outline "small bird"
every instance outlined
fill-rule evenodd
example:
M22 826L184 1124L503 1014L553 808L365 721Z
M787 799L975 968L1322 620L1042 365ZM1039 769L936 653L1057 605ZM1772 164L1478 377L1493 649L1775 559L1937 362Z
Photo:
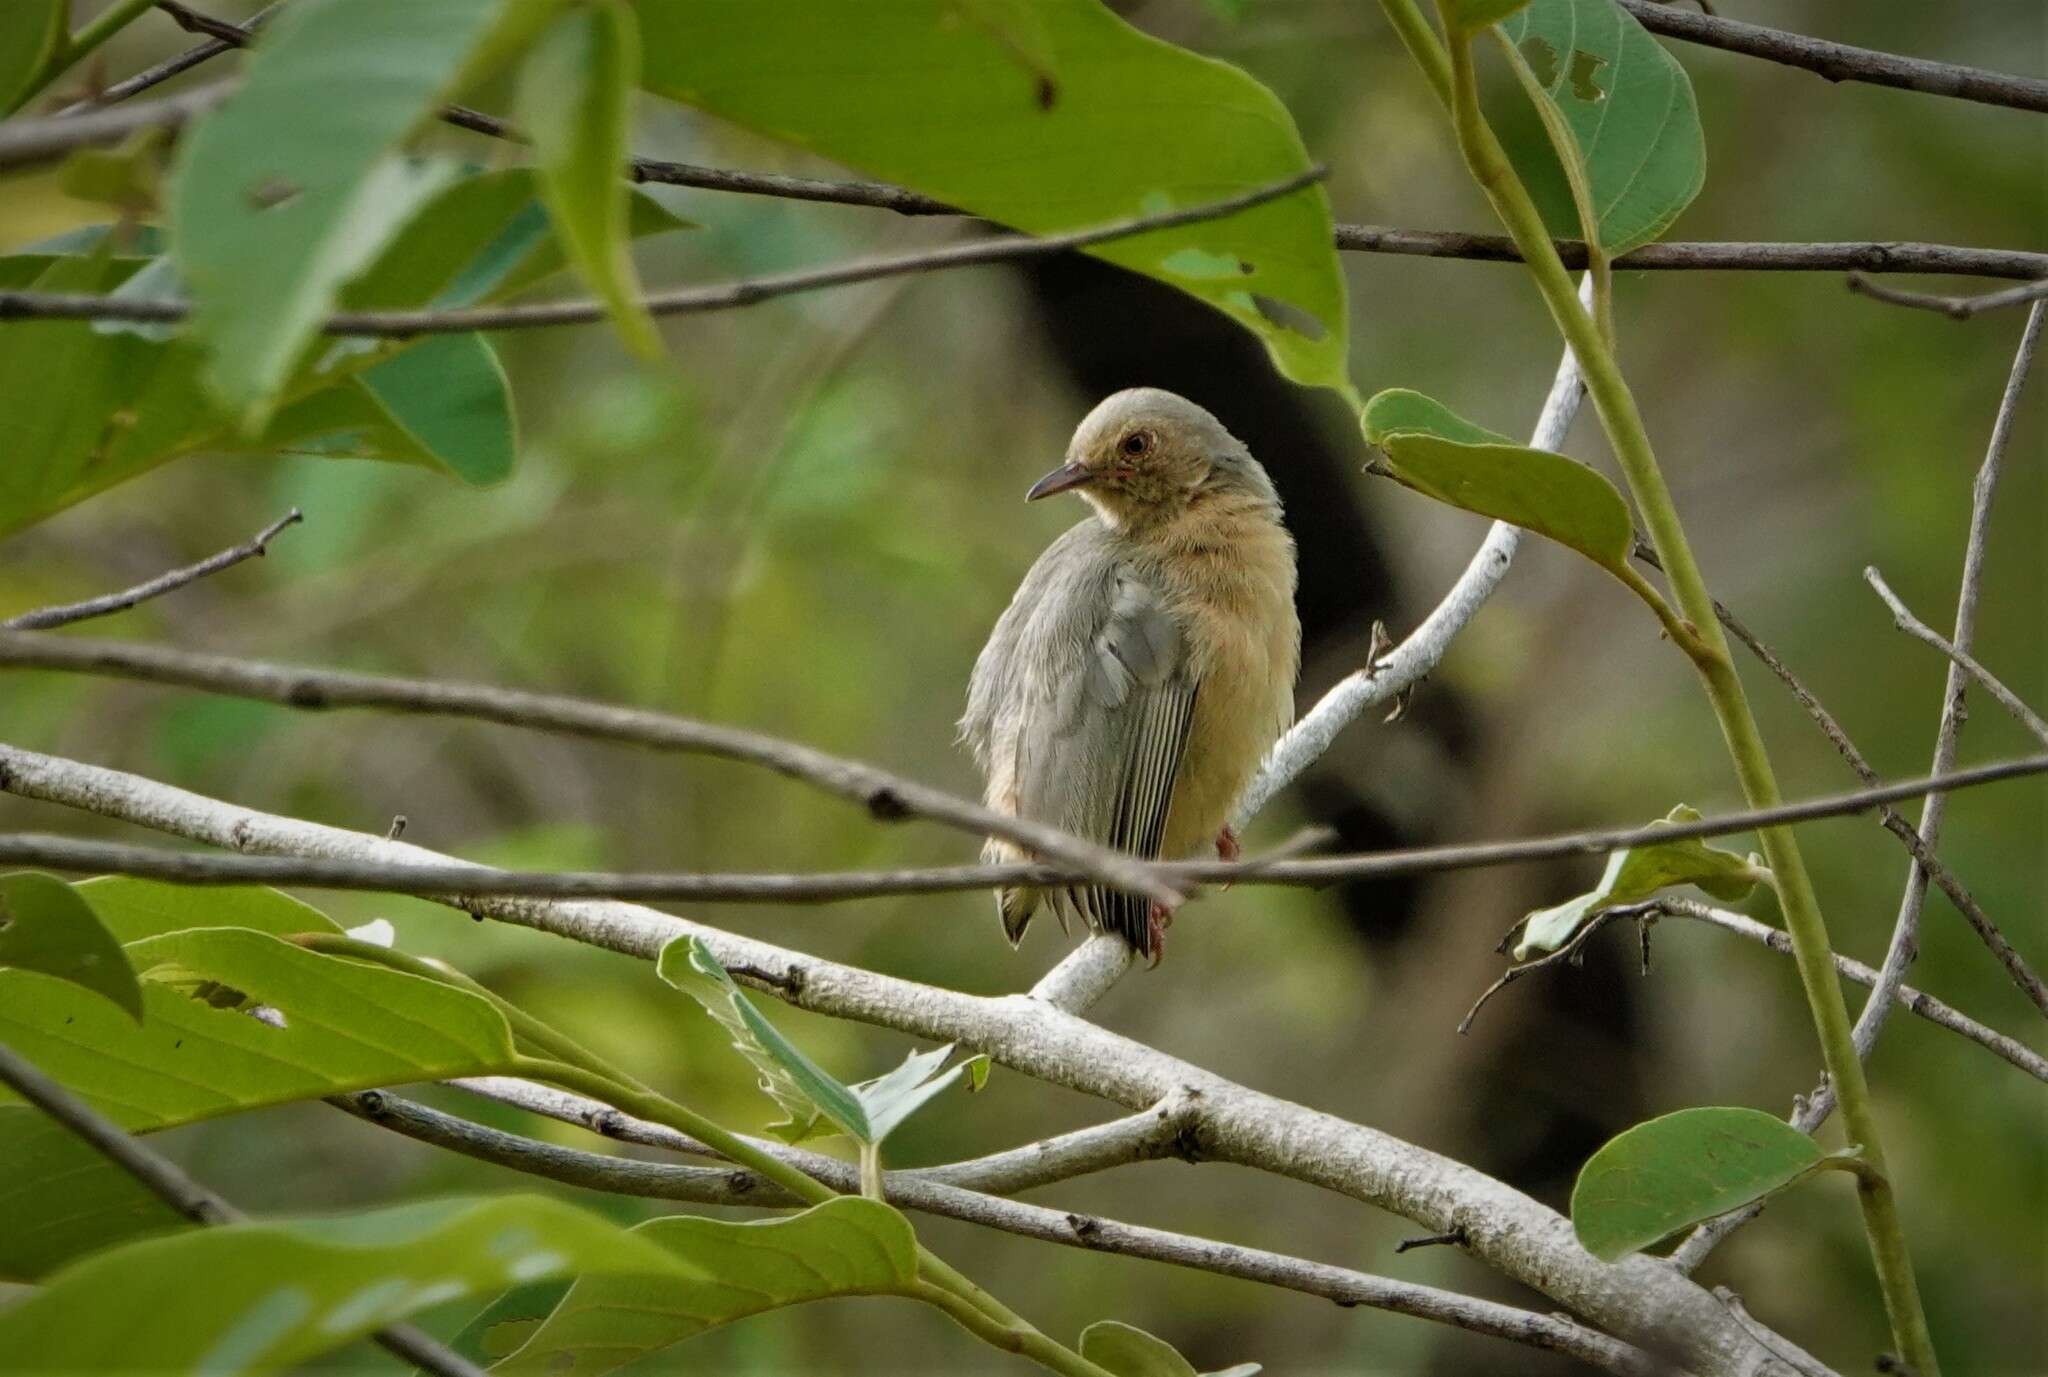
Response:
M1210 842L1227 861L1239 855L1227 815L1261 758L1291 722L1299 652L1295 551L1273 483L1262 467L1210 412L1168 391L1139 387L1108 396L1079 424L1062 465L1031 487L1026 501L1075 490L1094 511L1053 543L1028 572L975 664L961 731L985 777L987 805L1147 858L1188 858ZM1041 903L1049 903L1065 928L1071 911L1095 930L1118 934L1156 966L1171 913L1139 896L1095 885L1051 889L1016 886L995 893L1002 929L1014 947ZM1036 858L1013 844L991 838L983 852L986 862L1027 862Z

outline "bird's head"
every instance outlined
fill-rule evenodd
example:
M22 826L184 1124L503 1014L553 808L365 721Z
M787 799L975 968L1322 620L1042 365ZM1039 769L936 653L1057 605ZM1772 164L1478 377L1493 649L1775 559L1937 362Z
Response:
M1027 494L1028 501L1075 489L1113 526L1146 526L1175 517L1206 497L1228 494L1278 504L1269 477L1248 451L1209 411L1175 394L1154 388L1135 388L1109 395L1080 423L1069 446L1064 465L1043 477Z

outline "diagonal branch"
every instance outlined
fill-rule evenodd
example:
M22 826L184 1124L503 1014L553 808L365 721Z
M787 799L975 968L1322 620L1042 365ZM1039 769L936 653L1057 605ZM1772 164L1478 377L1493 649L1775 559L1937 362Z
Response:
M184 1217L200 1225L229 1224L244 1221L248 1216L103 1116L9 1048L0 1045L0 1081L129 1174ZM417 1327L397 1323L377 1331L372 1337L390 1352L439 1377L484 1377L482 1370Z
M1566 1318L1537 1314L1451 1292L1260 1250L1013 1201L941 1181L924 1172L889 1172L884 1175L884 1197L893 1205L1067 1246L1159 1261L1290 1289L1351 1306L1366 1306L1407 1314L1579 1358L1607 1371L1645 1377L1669 1372L1642 1351ZM629 1195L707 1205L783 1208L794 1199L742 1170L633 1161L570 1149L493 1129L381 1091L334 1097L330 1102L359 1118L424 1143L565 1184ZM844 1193L858 1190L857 1168L835 1159L805 1153L816 1162L805 1168Z
M965 1046L1026 1075L1140 1110L1176 1093L1197 1092L1200 1104L1196 1132L1205 1155L1305 1182L1400 1214L1434 1233L1465 1227L1473 1257L1541 1290L1584 1320L1642 1348L1669 1352L1701 1377L1762 1377L1776 1360L1713 1296L1656 1259L1640 1256L1604 1265L1579 1248L1568 1221L1525 1195L1463 1164L1369 1128L1259 1092L1025 997L981 997L933 987L818 958L641 907L616 902L479 899L463 902L463 910L651 960L676 937L695 936L730 970L797 1007ZM124 773L10 748L0 748L0 774L8 791L245 852L439 864L448 858L406 843L241 808Z
M1941 295L1904 290L1877 282L1860 272L1850 272L1848 280L1849 290L1886 303L1939 312L1957 320L1968 320L1979 314L2037 301L2048 296L2048 277L2014 287L1976 295Z
M2048 747L2048 723L2007 686L1987 669L1957 641L1950 641L1917 618L1888 585L1876 569L1872 567L1865 570L1865 578L1892 612L1896 627L1939 651L1970 677L1974 679L2031 734Z
M171 571L123 591L71 604L45 607L0 621L0 630L40 630L67 625L127 609L180 588L249 559L266 555L268 543L287 527L302 520L302 513L295 506L283 517L269 525L249 541L221 551L197 563Z
M1873 50L1692 11L1653 0L1618 0L1650 32L1815 72L1832 82L1860 82L2029 111L2048 112L2048 81Z

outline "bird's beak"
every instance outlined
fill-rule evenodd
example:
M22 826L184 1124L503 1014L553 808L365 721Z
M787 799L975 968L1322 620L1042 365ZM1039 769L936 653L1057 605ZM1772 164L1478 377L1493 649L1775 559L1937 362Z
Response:
M1027 493L1026 500L1033 501L1086 485L1094 481L1096 474L1080 463L1068 463L1046 475L1036 482Z

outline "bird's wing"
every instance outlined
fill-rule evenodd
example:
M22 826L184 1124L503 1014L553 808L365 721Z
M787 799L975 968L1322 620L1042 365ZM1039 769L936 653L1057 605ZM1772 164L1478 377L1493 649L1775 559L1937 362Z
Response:
M1180 625L1157 588L1098 538L1085 535L1058 543L1045 557L1059 564L1037 589L1019 589L1036 594L1006 655L1015 731L995 733L995 749L1007 752L1018 813L1139 856L1158 855L1193 717L1197 685ZM1121 933L1139 950L1150 953L1148 902L1137 896L1085 886L1063 896L1094 928Z

